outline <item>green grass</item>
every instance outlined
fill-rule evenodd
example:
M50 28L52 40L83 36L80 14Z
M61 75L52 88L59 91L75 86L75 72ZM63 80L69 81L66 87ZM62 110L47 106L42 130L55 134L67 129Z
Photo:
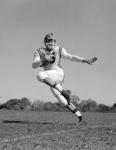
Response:
M0 150L4 149L7 150L39 150L79 150L116 150L116 113L83 113L84 119L85 120L81 123L83 124L78 124L78 120L72 113L68 112L47 112L15 111L11 111L1 110L0 113Z

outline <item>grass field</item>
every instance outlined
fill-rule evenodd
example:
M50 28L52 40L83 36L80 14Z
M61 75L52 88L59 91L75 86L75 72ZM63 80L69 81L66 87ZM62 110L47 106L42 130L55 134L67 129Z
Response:
M9 111L1 110L0 113L0 150L116 150L116 113L83 113L84 117L84 121L80 124L78 124L78 120L74 115L69 112L47 112L15 111Z

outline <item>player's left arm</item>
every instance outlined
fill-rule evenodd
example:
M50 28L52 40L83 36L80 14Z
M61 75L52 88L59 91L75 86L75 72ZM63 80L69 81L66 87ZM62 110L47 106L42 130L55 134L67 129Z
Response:
M62 49L61 55L63 59L64 58L75 62L80 62L90 64L90 65L97 60L97 57L87 58L80 57L76 55L73 55L69 53L63 48Z

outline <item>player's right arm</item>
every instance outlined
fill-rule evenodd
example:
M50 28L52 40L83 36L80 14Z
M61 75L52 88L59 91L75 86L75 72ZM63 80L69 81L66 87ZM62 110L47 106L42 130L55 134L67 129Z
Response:
M62 47L61 56L61 57L75 62L81 62L85 59L76 55L73 55L69 53L63 48Z
M38 51L37 49L34 53L32 65L32 68L35 69L41 66L41 59Z
M64 58L68 59L72 61L79 62L86 63L90 65L92 65L97 59L97 57L88 58L84 58L74 55L73 55L69 53L63 48L62 49L61 56Z

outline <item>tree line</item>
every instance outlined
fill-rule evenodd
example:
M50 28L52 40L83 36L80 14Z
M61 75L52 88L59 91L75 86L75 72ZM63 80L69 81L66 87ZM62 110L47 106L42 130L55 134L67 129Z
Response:
M40 111L68 111L68 109L63 105L58 102L52 103L54 102L45 102L38 100L37 100L33 102L32 102L27 98L25 97L21 99L11 99L4 103L0 105L0 109L15 110L23 110ZM104 104L97 104L97 102L91 99L86 100L82 100L77 96L73 95L71 99L71 102L75 104L78 109L79 110L83 112L116 112L116 104L115 102L112 106L108 106Z

